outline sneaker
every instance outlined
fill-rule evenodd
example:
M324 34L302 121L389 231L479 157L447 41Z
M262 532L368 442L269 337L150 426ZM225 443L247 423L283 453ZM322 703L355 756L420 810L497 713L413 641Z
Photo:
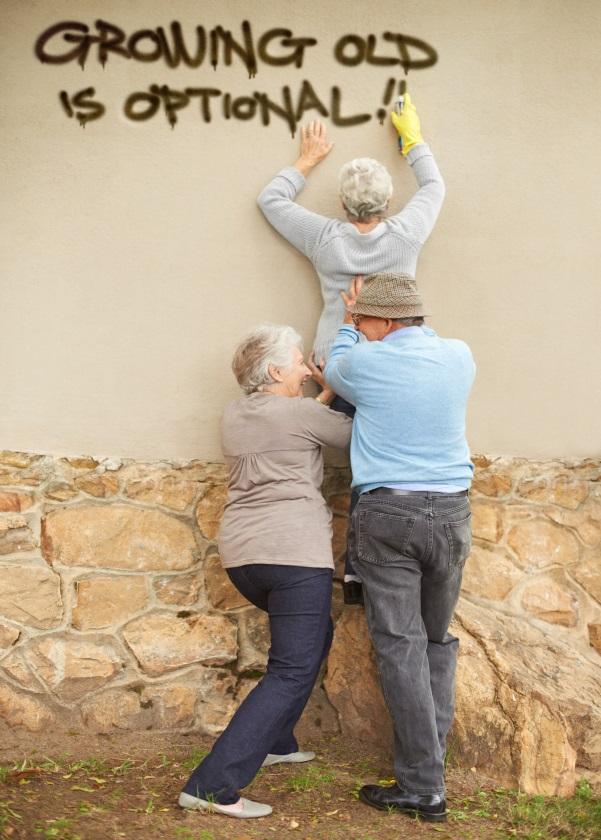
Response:
M180 807L191 810L199 810L221 814L232 817L242 819L247 819L267 816L272 813L272 808L268 805L252 801L242 797L235 803L231 805L222 805L199 798L183 792L179 796L179 803Z
M275 764L284 763L302 763L310 761L314 759L316 754L311 751L299 751L281 755L273 754L268 754L262 764L262 767L270 766Z

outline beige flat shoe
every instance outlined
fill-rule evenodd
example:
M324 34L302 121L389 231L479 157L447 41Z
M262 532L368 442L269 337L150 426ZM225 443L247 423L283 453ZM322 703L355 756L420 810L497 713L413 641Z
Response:
M272 813L272 809L269 805L260 803L241 797L237 805L241 803L242 807L237 811L230 810L232 806L225 806L196 797L186 793L182 792L179 798L179 803L180 807L191 810L199 810L217 813L240 819L247 819L267 816Z

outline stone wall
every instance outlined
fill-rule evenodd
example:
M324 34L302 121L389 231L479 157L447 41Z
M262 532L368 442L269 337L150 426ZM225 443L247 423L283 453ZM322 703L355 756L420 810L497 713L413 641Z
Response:
M121 729L196 729L216 735L260 676L266 661L268 631L264 616L236 593L221 569L215 542L226 493L224 465L198 462L145 464L126 460L54 457L0 451L0 722L32 730L74 727L106 732ZM601 781L601 463L567 463L479 458L473 490L474 548L467 565L455 631L462 639L458 678L458 706L451 751L454 761L483 769L505 784L519 784L528 791L570 793L578 773ZM363 735L388 750L391 736L361 609L341 607L339 586L333 603L337 628L324 685L342 731ZM333 542L340 577L348 506L346 469L330 467L323 488L334 513ZM333 720L321 687L316 688L316 723Z

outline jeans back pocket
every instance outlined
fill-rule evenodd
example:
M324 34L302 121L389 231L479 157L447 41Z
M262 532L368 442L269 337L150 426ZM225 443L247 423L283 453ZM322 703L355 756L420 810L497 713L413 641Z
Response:
M369 510L360 510L358 520L357 551L359 559L379 565L384 565L396 562L399 555L405 555L416 519L408 515Z
M472 542L471 519L471 513L464 518L460 520L445 523L445 530L449 546L449 568L463 568L471 550Z

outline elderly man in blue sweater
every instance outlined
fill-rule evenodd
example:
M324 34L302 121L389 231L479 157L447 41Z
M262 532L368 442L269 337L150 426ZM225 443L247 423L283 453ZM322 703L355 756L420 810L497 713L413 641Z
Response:
M406 275L378 274L367 277L360 291L355 284L345 299L348 311L330 352L325 371L326 381L335 392L356 406L351 446L353 487L361 496L352 516L352 531L356 544L356 567L363 583L367 621L377 657L383 691L395 728L395 785L367 785L360 790L361 801L383 810L393 809L433 821L445 820L444 756L454 708L454 683L458 640L447 632L460 591L463 568L471 547L470 508L467 494L473 470L465 435L466 404L476 370L470 349L463 341L439 338L433 330L424 327L424 310L414 279Z

